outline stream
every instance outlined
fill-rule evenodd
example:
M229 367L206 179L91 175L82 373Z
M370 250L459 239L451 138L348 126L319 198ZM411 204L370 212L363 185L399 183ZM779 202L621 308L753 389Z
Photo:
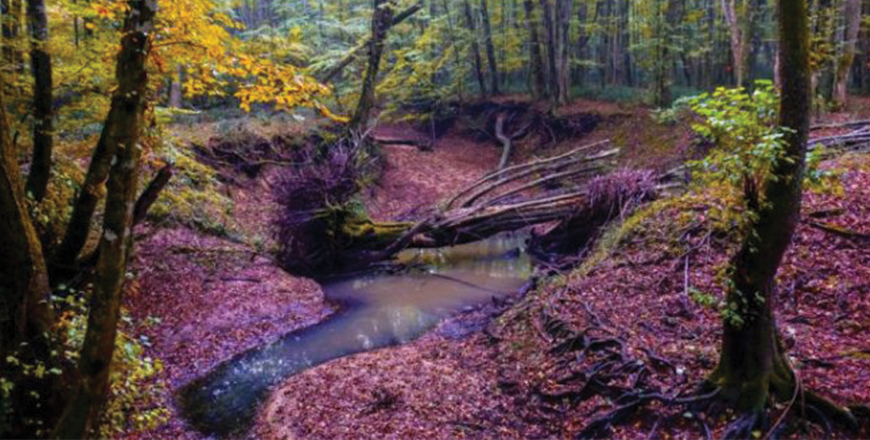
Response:
M326 298L342 305L340 310L316 325L292 332L271 343L240 354L182 388L179 393L179 404L185 417L191 425L206 435L219 438L244 437L255 421L260 405L268 396L271 390L295 374L339 357L409 342L421 336L444 319L461 312L471 310L494 299L514 295L531 276L532 264L524 249L525 235L506 235L475 243L437 250L408 250L399 255L399 261L411 265L413 269L395 274L369 273L349 278L321 282Z

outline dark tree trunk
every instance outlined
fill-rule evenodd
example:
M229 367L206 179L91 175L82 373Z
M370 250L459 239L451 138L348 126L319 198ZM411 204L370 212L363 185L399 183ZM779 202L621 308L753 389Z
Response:
M118 88L113 95L110 113L103 130L103 138L117 146L113 152L107 187L107 196L103 232L99 246L99 257L96 268L96 280L90 304L87 329L78 365L80 378L53 434L54 438L84 438L94 429L107 399L110 375L121 305L122 289L132 244L132 225L141 151L139 141L144 125L148 76L146 67L157 4L157 0L130 0L130 9L125 22L120 54L117 63Z
M487 0L480 0L481 13L484 36L491 84L490 91L495 95L500 94L499 87L499 78L494 43L492 36L492 33L488 8L487 4Z
M539 27L534 17L534 4L533 0L524 0L524 4L526 15L526 23L530 38L529 44L530 46L530 60L532 76L533 76L534 93L536 97L547 97L547 88L544 67L539 38Z
M35 200L40 201L45 197L51 172L54 127L53 120L53 81L51 57L46 46L49 40L49 31L45 0L27 0L27 13L31 38L31 67L34 78L33 115L34 119L33 136L33 156L30 173L27 181L26 190Z
M358 104L354 115L350 123L350 129L357 131L366 130L375 104L375 91L377 84L377 77L379 73L381 60L385 49L387 33L393 20L394 9L396 5L394 0L374 0L373 6L374 8L371 29L372 34L369 44L369 54L367 67Z
M547 37L547 52L548 80L549 96L557 101L561 95L559 88L559 76L557 64L557 47L555 27L552 8L549 0L540 0L543 16L544 27Z
M481 94L486 96L487 92L485 77L482 66L482 59L478 42L476 28L476 24L469 0L465 0L464 7L467 26L471 34L471 48L475 71Z
M15 385L8 400L11 404L12 421L5 420L10 414L0 414L0 438L24 438L33 436L32 427L21 422L49 409L48 402L30 396L32 379L20 374L12 364L7 364L7 359L11 357L30 364L47 359L51 342L48 337L53 319L49 303L50 292L46 267L41 246L28 213L17 160L18 156L10 137L10 125L6 114L5 99L0 93L0 250L0 344L0 369L7 380L15 381ZM6 85L0 80L0 87Z
M727 305L739 314L739 319L724 319L720 362L710 379L722 388L725 396L735 401L740 410L754 412L762 411L772 391L786 398L788 391L793 390L793 372L780 347L773 311L775 276L781 261L789 245L799 219L802 195L802 182L809 129L811 104L810 41L806 0L780 0L779 39L781 46L781 70L788 73L782 76L782 96L779 125L790 129L785 136L786 160L777 161L760 191L764 203L758 203L759 195L751 190L747 191L748 201L758 215L753 220L741 248L734 258L732 264L731 286L727 293Z
M172 165L166 165L160 169L137 200L135 206L134 211L133 224L136 225L144 221L152 205L158 200L159 196L171 179L174 173Z
M556 5L556 54L557 60L556 67L557 69L556 88L558 90L557 103L564 104L569 101L570 87L570 33L571 11L573 0L557 0Z

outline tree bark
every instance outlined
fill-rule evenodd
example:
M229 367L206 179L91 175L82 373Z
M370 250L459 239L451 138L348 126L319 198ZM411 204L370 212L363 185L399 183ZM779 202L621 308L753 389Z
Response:
M31 168L26 187L26 192L32 196L36 201L40 201L45 197L51 172L54 127L53 118L53 80L51 56L46 47L49 40L49 30L45 0L27 0L27 13L31 38L31 68L34 79L33 114L34 119L33 136L33 155Z
M549 0L540 0L541 7L543 12L543 17L544 27L547 37L547 49L548 81L549 94L553 99L557 101L561 95L559 88L559 74L557 64L557 36L555 30L555 24L551 4Z
M21 71L23 61L23 57L17 45L20 34L22 5L21 0L0 0L0 9L2 13L2 34L3 40L2 55L3 61L8 67L11 72L17 73ZM10 88L13 84L7 84Z
M354 115L350 123L350 128L355 131L366 130L375 104L375 92L382 56L385 49L387 33L391 25L396 4L394 0L374 0L374 8L372 20L372 34L369 44L368 66L366 71L358 104Z
M18 156L10 137L10 125L6 114L5 97L0 92L0 250L0 345L0 368L5 378L16 383L8 400L13 411L11 423L5 423L8 414L0 414L0 438L33 437L32 426L21 422L51 409L49 402L29 392L53 388L50 378L41 383L16 371L18 367L7 363L10 357L25 363L33 364L37 361L48 362L51 344L49 336L53 319L49 301L51 293L42 248L26 207L24 190L19 175ZM6 85L0 79L0 87Z
M487 92L487 88L482 66L482 60L476 30L476 25L469 0L464 0L464 7L467 26L471 34L471 49L474 65L476 77L478 82L481 94L486 96Z
M540 28L534 18L534 4L533 0L524 0L524 4L526 15L526 23L530 38L529 44L530 46L530 61L533 80L533 90L536 98L547 97L547 88L544 67L539 38L539 30Z
M781 76L782 92L779 124L789 129L785 135L785 160L777 161L760 191L761 198L747 190L749 205L756 213L740 249L732 261L731 281L726 300L729 309L739 313L740 319L724 319L722 347L719 363L711 378L741 411L760 412L767 402L771 391L783 395L794 386L793 372L780 347L773 310L775 276L799 220L802 195L802 184L810 120L811 99L810 42L806 0L779 0L779 39L781 46L781 70L788 73Z
M122 290L132 243L132 225L141 151L139 141L144 125L148 76L146 66L151 46L150 40L157 10L157 0L129 0L130 9L124 23L124 34L117 63L118 88L113 96L110 113L103 130L103 138L116 146L112 155L103 231L99 246L99 257L96 269L96 280L90 304L87 330L78 365L80 378L53 434L53 438L82 438L90 434L95 427L107 399L110 375L121 305Z
M488 12L487 0L480 0L481 13L484 36L491 84L490 89L493 95L496 95L500 94L499 87L499 76L496 57L495 50L490 21L489 10Z
M564 104L569 101L570 87L570 52L569 54L570 39L571 8L574 0L557 0L555 18L556 16L556 68L557 74L556 81L558 93L557 97L557 103Z
M855 50L861 26L862 14L862 7L861 0L844 0L842 7L844 20L846 25L844 33L844 39L842 53L836 67L836 71L834 81L834 105L839 108L844 108L846 104L850 72L851 72L855 57Z
M137 200L134 210L133 225L139 224L146 219L148 213L151 207L157 200L160 194L172 178L173 174L173 169L172 165L167 165L160 169L144 191Z
M370 39L366 39L360 46L353 50L335 66L326 73L320 81L322 83L329 83L348 66L355 61L357 56L362 49L370 47ZM391 23L390 28L396 26L422 9L424 3L421 1L409 7L398 14L396 14Z
M732 68L735 80L735 85L740 86L744 85L746 60L746 39L744 34L744 30L738 19L735 4L735 0L721 0L721 4L724 14L726 23L728 27L732 56Z
M176 75L171 82L170 88L169 107L172 108L178 109L182 108L183 102L183 81L184 69L182 66L178 66Z

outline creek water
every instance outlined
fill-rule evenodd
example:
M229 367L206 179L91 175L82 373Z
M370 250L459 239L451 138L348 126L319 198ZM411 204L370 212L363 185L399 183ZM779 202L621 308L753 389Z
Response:
M497 237L482 242L436 250L407 251L398 256L400 262L411 264L414 269L391 274L369 273L354 277L322 282L327 299L342 304L341 310L316 325L290 333L272 343L243 353L220 365L205 376L193 381L179 392L179 402L182 412L189 423L204 434L218 438L244 437L256 418L259 407L271 390L289 377L306 369L340 357L412 341L451 315L484 304L493 299L514 294L531 276L531 262L524 248L525 237L515 235Z

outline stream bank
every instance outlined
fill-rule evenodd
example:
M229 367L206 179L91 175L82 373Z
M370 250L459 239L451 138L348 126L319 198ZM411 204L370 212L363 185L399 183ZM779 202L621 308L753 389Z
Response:
M197 377L239 354L276 340L285 334L320 323L335 312L336 305L327 301L320 285L312 280L286 274L263 250L271 247L271 222L275 204L271 198L271 171L266 169L253 179L242 179L225 185L225 191L234 205L233 225L262 243L245 242L231 237L218 237L184 226L165 227L148 225L139 228L133 270L137 275L134 285L127 289L125 304L137 324L148 342L145 347L147 355L162 361L164 368L159 379L167 382L169 391L162 402L170 411L169 423L153 431L138 433L135 438L156 440L168 438L198 440L206 437L186 422L175 402L175 393ZM380 184L370 188L364 196L375 218L414 217L457 188L472 182L489 171L498 158L497 149L479 148L461 136L448 134L432 152L422 152L412 147L386 146L384 174ZM199 133L193 142L205 144L209 138ZM444 171L449 170L449 180L437 176ZM476 156L468 157L469 148L475 148Z

